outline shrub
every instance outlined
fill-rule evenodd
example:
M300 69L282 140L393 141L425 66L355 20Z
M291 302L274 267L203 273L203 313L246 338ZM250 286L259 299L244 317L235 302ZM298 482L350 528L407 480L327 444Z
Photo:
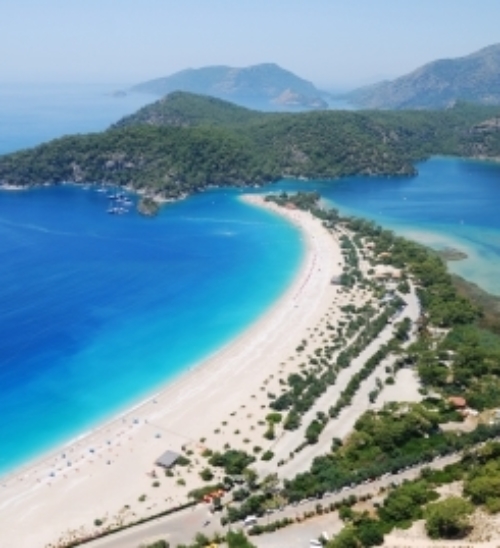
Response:
M212 480L214 476L212 471L208 468L204 468L200 473L200 477L205 481L210 481Z
M272 412L266 416L266 421L276 424L280 423L282 420L282 414L279 412Z
M426 530L430 537L435 539L439 538L450 539L463 537L469 532L470 528L469 516L473 510L473 506L467 501L459 497L450 497L440 501L429 505L425 513L426 517Z

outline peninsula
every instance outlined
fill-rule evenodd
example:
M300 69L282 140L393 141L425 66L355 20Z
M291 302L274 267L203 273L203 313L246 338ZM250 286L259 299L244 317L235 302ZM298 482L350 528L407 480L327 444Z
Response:
M491 158L500 157L500 125L491 122L500 117L500 107L476 106L461 104L445 111L428 112L412 111L386 112L360 111L354 112L328 111L297 113L266 113L249 110L217 99L180 92L176 92L124 119L103 133L64 137L30 149L0 157L0 184L21 187L68 182L84 183L94 181L129 187L161 199L176 199L215 186L233 186L262 185L286 176L329 179L352 175L368 175L407 176L415 174L414 162L436 154Z

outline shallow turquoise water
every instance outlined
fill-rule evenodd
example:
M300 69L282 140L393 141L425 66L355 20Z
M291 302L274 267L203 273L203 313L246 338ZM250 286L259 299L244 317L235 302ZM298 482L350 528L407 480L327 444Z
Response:
M500 294L500 164L452 158L437 157L418 164L419 176L409 178L351 177L334 181L281 181L273 188L293 191L300 190L318 190L330 206L336 207L344 214L370 218L390 229L436 248L451 246L467 252L468 260L448 263L451 270L477 283L492 293Z

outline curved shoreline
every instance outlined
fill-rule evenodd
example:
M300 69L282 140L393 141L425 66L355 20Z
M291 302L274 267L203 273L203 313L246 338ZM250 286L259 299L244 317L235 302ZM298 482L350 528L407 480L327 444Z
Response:
M2 488L12 480L48 463L61 454L76 446L88 441L102 433L110 427L119 423L131 417L170 389L174 390L178 383L180 387L185 383L189 383L191 378L196 376L197 372L209 366L211 362L222 358L226 352L230 352L232 347L238 344L241 338L250 336L275 308L288 296L297 280L300 276L306 262L308 249L305 245L295 274L272 302L267 304L262 312L248 324L242 328L230 339L218 344L216 348L198 359L186 364L182 370L174 372L165 380L161 382L138 397L132 399L126 404L98 419L81 431L68 436L33 456L0 472L0 494ZM236 198L255 206L259 199L253 201L253 196L249 195ZM33 188L13 187L7 190L18 191L30 190ZM305 236L298 223L291 219L287 220L299 228L300 235ZM0 512L2 508L2 500L0 496ZM74 185L74 183L63 183L63 185ZM277 212L278 216L283 217L282 212ZM6 190L1 185L0 190Z
M296 276L280 299L259 319L239 336L207 359L199 363L151 397L111 421L105 423L74 443L52 453L49 457L9 477L1 486L0 520L12 524L8 531L0 531L0 544L32 547L55 541L62 531L69 528L91 527L95 517L111 516L126 505L138 506L137 511L153 514L157 505L165 503L165 497L142 507L135 502L142 491L151 486L151 480L148 476L155 459L168 449L180 452L187 447L196 454L202 450L204 438L243 401L256 394L270 371L276 370L281 360L287 359L296 344L297 337L303 337L330 304L324 295L332 289L330 282L332 270L340 259L340 250L337 243L318 221L301 212L276 210L276 214L284 216L299 227L306 241L304 257ZM172 507L184 495L173 488L168 498ZM265 206L260 197L244 197L254 205ZM188 476L185 492L195 486ZM242 425L249 419L238 419Z
M199 346L195 339L197 326L203 325L195 314L189 315L196 320L190 322L194 328L191 335L189 328L183 329L189 336L184 337L183 342L188 339L193 341L192 351L183 352L181 347L179 353L170 351L167 340L162 342L162 338L171 337L165 329L158 331L158 349L154 348L155 355L150 357L156 358L163 374L156 375L154 379L135 386L130 384L132 390L117 390L117 395L113 394L109 400L103 390L98 405L90 406L90 413L79 415L84 417L80 424L75 426L68 421L60 421L63 426L59 429L55 428L49 429L46 436L43 425L37 429L43 433L40 444L38 438L35 443L31 443L29 424L25 427L16 425L17 432L13 432L8 438L12 445L11 449L0 464L0 487L14 475L17 475L34 466L55 456L82 439L95 434L105 424L119 420L130 412L130 408L135 408L154 398L155 395L186 372L202 363L233 342L256 322L264 316L285 293L300 269L304 253L303 244L299 243L300 233L289 226L287 222L279 218L279 226L272 217L252 214L247 219L255 219L250 222L258 222L261 227L259 246L263 248L268 244L266 235L267 223L274 223L276 227L276 233L285 235L286 240L281 253L286 253L290 259L290 275L273 277L271 283L264 284L264 290L255 303L251 303L251 307L243 308L244 312L240 314L234 306L232 308L238 312L235 322L224 320L221 330L217 324L212 333ZM99 331L86 338L85 333L82 338L82 343L78 348L79 352L85 351L96 342L97 349L105 348L106 340ZM78 191L80 196L93 194L94 190L83 192L82 188L78 185L68 183L55 186L56 192L63 191ZM167 303L158 314L158 324L162 326L163 318L174 317L176 308ZM115 331L104 323L104 333L109 336L109 332L118 341L127 337L127 330ZM222 316L226 308L223 297L225 292L224 285L219 285L220 289L218 294ZM237 215L231 213L227 219L229 228L235 223L235 232L239 232L236 223L240 222ZM119 323L127 326L127 322L134 324L136 318L121 314L118 318ZM103 380L95 376L95 385L106 385L106 366L102 371ZM119 350L116 354L120 368L124 367L120 356L122 348L115 344L115 348ZM144 348L146 356L152 352L146 346L137 344L133 348ZM206 261L211 262L212 250L207 250ZM244 284L240 282L234 285L235 289L243 288ZM228 317L232 319L231 306L227 306ZM64 354L64 361L72 360L73 356ZM76 366L86 366L83 360L78 360ZM280 263L274 260L275 267L279 273ZM24 437L23 443L15 444L18 438ZM213 232L218 234L218 225L214 224ZM25 189L27 193L36 192L36 189ZM154 233L158 229L162 230L160 224L156 229L151 224ZM199 223L204 231L204 223L202 218ZM38 191L51 190L40 186ZM98 194L98 199L108 200L103 196ZM86 389L90 392L93 388L92 384ZM202 310L210 310L210 306L205 306ZM235 203L235 198L231 195L230 200ZM95 188L106 188L96 184ZM156 320L154 316L147 315L147 320L151 317ZM227 237L227 241L236 239ZM190 346L183 343L183 348ZM92 359L85 357L92 364ZM155 299L158 292L155 288ZM267 256L272 255L266 250ZM247 211L250 207L244 206ZM57 382L56 376L53 382ZM96 359L95 364L99 365Z

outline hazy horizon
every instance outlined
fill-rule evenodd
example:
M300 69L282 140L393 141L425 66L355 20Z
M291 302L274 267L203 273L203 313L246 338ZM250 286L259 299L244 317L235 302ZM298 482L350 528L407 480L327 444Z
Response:
M497 22L500 15L500 4L495 0L480 0L474 4L466 0L422 0L418 3L407 0L386 0L382 3L369 0L353 0L348 3L319 0L287 0L286 7L260 0L240 0L236 3L229 0L184 0L180 3L169 0L119 0L89 0L71 3L60 0L4 0L2 8L4 28L0 38L0 48L5 52L0 83L103 83L125 86L169 75L184 69L215 65L242 67L271 61L327 90L342 90L398 77L432 60L463 56L498 42Z

